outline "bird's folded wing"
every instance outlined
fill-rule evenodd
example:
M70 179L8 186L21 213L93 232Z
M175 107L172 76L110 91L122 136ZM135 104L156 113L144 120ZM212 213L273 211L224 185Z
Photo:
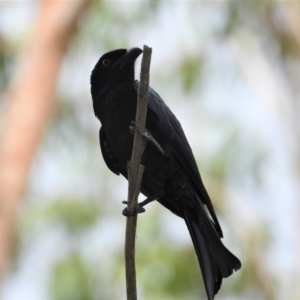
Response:
M172 151L177 157L189 175L202 202L206 205L214 223L216 230L220 237L223 237L222 231L218 221L209 196L203 184L195 159L192 151L181 126L178 120L165 103L153 89L149 87L148 98L148 118L154 118L157 129L161 132ZM137 92L139 83L139 81L135 81L135 88Z

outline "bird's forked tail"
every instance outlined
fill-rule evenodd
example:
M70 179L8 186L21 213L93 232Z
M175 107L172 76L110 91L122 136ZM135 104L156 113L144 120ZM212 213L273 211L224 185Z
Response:
M222 279L230 276L233 272L241 268L241 263L238 258L231 253L223 244L215 229L214 228L211 220L207 214L202 203L199 203L200 209L200 213L192 216L185 214L184 218L192 239L198 259L203 277L205 287L208 298L208 300L213 300L220 288L222 283Z

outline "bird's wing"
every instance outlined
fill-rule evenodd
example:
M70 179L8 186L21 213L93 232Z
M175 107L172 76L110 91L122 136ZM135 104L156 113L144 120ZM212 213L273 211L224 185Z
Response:
M113 154L107 140L103 127L101 127L99 132L100 146L102 154L102 155L107 166L111 171L117 175L121 174L120 173L119 165L118 161L114 155Z
M204 186L192 151L180 123L175 116L157 93L153 89L149 87L148 98L148 117L153 118L156 126L163 136L174 154L175 154L182 164L191 178L194 185L201 200L206 206L214 222L215 228L220 237L224 237L209 196ZM138 89L139 82L135 81L135 89Z

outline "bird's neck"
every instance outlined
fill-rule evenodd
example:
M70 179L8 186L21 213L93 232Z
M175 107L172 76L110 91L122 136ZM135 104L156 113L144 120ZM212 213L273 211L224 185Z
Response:
M127 110L127 106L128 104L126 100L127 98L131 99L131 95L134 91L133 87L134 81L132 80L125 80L116 84L115 82L113 86L106 84L108 85L102 84L103 85L98 84L92 85L93 105L94 110L95 114L102 124L104 123L107 116L106 112L109 111L110 118L112 119L112 115L121 111ZM134 94L133 96L134 100L136 98Z

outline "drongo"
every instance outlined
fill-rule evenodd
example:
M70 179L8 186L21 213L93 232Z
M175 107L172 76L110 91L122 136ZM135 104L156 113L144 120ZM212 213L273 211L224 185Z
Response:
M221 240L223 234L211 201L202 181L194 156L180 123L167 105L155 91L149 87L148 96L148 107L146 125L148 143L142 157L142 163L145 167L141 188L141 192L148 198L140 204L139 210L142 210L142 206L151 201L156 200L165 207L184 220L188 229L197 255L205 286L208 299L213 300L215 295L221 287L222 279L231 275L233 271L241 268L241 264L238 258L231 253L223 244ZM134 136L132 132L136 112L139 81L135 80L134 73L134 67L136 59L143 51L138 48L114 50L102 55L92 71L91 78L91 90L94 112L102 125L99 132L100 146L104 160L110 170L117 175L121 174L127 179L127 164L131 158Z

